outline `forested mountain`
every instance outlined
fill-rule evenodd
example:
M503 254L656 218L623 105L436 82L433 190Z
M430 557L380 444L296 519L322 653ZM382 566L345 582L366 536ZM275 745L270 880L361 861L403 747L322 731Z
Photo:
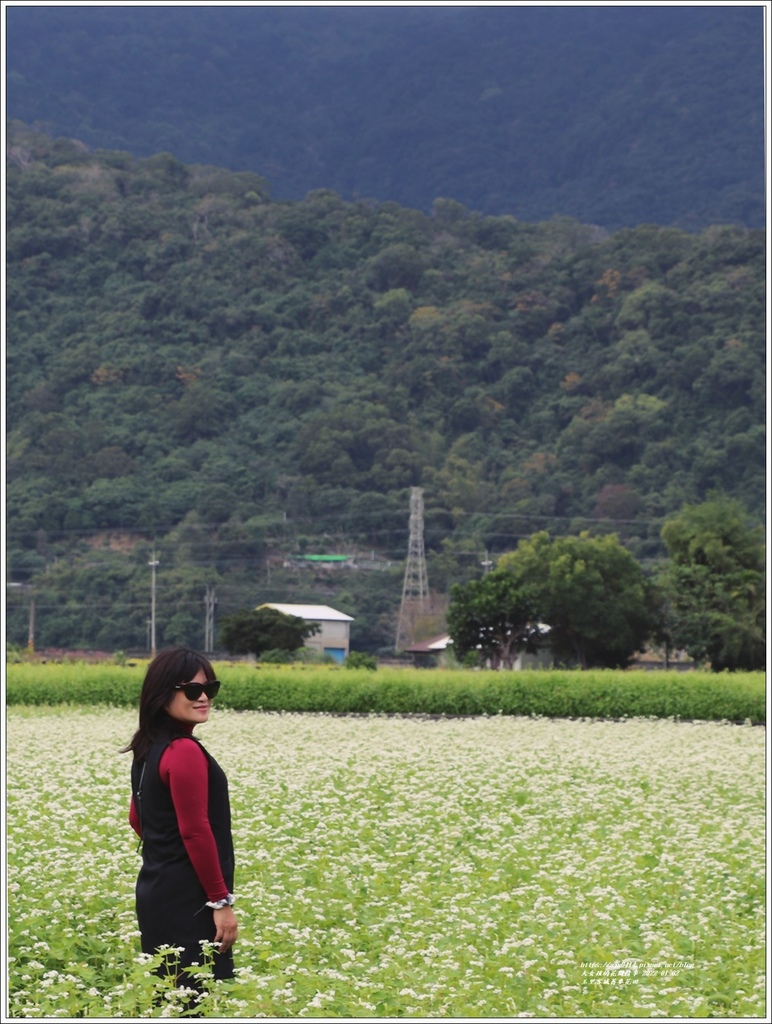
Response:
M311 189L332 188L344 198L373 197L428 211L435 197L449 197L485 214L508 214L534 222L564 214L611 229L651 222L696 230L714 223L764 225L764 132L763 9L761 5L469 6L71 5L7 6L7 110L10 117L48 124L52 134L77 137L91 146L127 150L140 157L167 150L180 160L260 173L270 181L274 197L300 199Z
M715 225L698 234L648 225L609 234L564 217L537 224L473 214L453 200L436 200L431 216L391 203L347 202L331 191L316 191L301 201L275 201L258 175L182 163L165 153L144 159L34 132L18 122L9 126L7 185L7 486L10 579L30 579L50 600L48 643L133 646L143 642L148 552L157 543L174 603L165 639L181 638L200 621L203 582L233 583L222 611L263 600L286 600L290 583L266 577L265 554L360 550L401 561L406 553L410 486L424 487L431 586L440 591L478 567L481 554L504 552L535 531L615 530L644 563L660 557L662 518L718 489L738 499L761 522L765 497L765 246L762 231ZM399 600L400 568L391 573L349 574L335 600L368 630L363 647L384 644ZM95 552L95 536L124 533L129 554ZM319 594L308 576L293 592Z

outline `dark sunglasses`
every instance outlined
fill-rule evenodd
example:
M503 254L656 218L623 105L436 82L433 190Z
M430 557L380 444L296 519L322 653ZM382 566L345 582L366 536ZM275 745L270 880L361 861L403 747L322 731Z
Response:
M204 692L209 700L213 700L216 696L220 688L221 683L217 680L212 680L205 683L187 683L174 686L174 690L183 690L186 698L192 702L198 700Z

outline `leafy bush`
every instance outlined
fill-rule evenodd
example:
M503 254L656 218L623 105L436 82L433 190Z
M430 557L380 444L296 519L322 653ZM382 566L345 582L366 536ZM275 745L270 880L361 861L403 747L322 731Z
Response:
M377 657L361 652L350 652L345 661L344 666L349 669L355 669L359 668L366 669L373 671L377 670Z
M262 653L259 659L261 663L276 664L288 664L293 662L294 658L293 652L289 650L278 648L273 648Z

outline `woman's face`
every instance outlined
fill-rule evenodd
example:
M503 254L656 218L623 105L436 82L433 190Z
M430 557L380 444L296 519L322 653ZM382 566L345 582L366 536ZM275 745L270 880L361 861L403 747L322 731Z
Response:
M181 722L194 725L208 721L211 702L204 692L194 701L188 700L183 690L175 690L173 696L166 706L165 710L169 716ZM204 670L200 669L192 679L184 682L205 683L207 679Z

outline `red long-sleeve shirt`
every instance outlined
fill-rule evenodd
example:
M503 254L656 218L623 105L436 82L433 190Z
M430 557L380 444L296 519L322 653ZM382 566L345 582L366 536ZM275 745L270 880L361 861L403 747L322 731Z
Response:
M173 740L163 753L159 762L160 780L169 787L182 840L209 902L219 900L229 894L223 877L216 844L208 816L208 765L206 756L196 741L189 742L184 737ZM141 824L133 795L129 815L131 827L141 837Z

